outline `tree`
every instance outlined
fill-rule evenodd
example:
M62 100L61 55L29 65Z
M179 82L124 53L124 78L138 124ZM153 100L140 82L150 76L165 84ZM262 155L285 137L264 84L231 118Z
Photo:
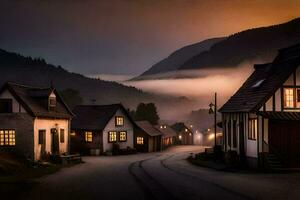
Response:
M158 113L157 114L157 109L154 103L150 103L146 104L144 103L140 103L137 107L136 112L134 114L134 119L137 121L141 121L146 120L150 122L151 124L156 125L158 124L158 120L160 119Z
M78 105L82 104L83 100L81 96L80 95L79 91L72 89L69 88L61 91L60 92L60 93L63 99L68 106L72 109L77 105Z

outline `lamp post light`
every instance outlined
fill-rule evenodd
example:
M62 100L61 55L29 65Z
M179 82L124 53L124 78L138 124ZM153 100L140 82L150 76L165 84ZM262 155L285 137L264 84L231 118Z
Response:
M216 148L217 144L217 94L215 91L215 96L214 103L210 103L209 106L210 107L209 110L209 114L214 114L214 149Z

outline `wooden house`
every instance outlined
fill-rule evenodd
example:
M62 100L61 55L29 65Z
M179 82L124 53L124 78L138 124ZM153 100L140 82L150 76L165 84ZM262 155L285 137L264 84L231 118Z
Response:
M77 153L97 155L107 152L111 152L113 149L113 144L119 144L120 149L134 148L134 122L129 115L127 111L122 104L113 104L111 105L84 105L76 106L73 111L75 115L72 121L72 141L71 145L72 149L72 152Z
M251 166L266 166L275 167L282 166L291 167L300 166L300 69L300 44L285 49L281 49L273 62L254 66L254 71L251 75L235 94L227 101L219 111L222 113L222 124L224 136L224 151L236 151L240 156L241 160L246 160Z
M190 127L186 126L184 123L180 122L181 123L176 123L171 126L171 128L175 131L177 135L176 138L175 143L179 145L193 145L194 142L193 141L194 136L193 131Z
M31 160L36 161L43 159L46 154L68 154L69 150L70 119L73 115L72 113L54 88L43 88L28 86L9 82L4 85L0 91L0 152L13 152L24 156Z
M171 146L175 144L176 136L177 135L175 131L168 125L164 124L160 124L162 125L156 125L155 128L157 128L162 134L162 145L161 143L162 149L166 149L166 148Z
M142 152L151 152L160 151L161 149L161 143L162 133L157 129L148 121L136 121L137 127L134 134L135 136L135 142L134 144L137 151Z

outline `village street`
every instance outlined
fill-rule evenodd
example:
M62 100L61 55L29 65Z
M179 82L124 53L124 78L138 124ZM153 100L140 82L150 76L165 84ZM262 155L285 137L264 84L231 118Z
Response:
M203 147L197 146L182 146L178 147L174 147L164 152L111 157L84 157L85 163L70 168L66 168L52 175L47 176L37 180L38 183L29 190L20 194L20 199L102 199L106 200L111 199L299 199L300 189L300 174L266 174L234 173L217 171L191 165L184 159L192 152L198 152L203 151Z

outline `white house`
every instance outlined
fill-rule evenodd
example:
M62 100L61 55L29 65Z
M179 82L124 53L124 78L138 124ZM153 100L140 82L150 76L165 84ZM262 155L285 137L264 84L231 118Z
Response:
M69 144L70 122L72 115L72 113L54 88L43 88L33 87L9 82L4 85L0 91L0 151L6 151L18 153L36 161L42 159L46 153L55 154L69 153Z
M128 113L124 107L120 104L113 104L111 105L84 105L76 106L73 111L76 116L72 119L72 130L74 134L72 141L72 151L87 154L98 154L112 151L114 143L118 143L120 148L121 149L134 148L134 121L130 117Z
M279 54L272 63L257 65L254 66L255 70L241 87L223 106L220 110L222 114L224 141L224 151L235 151L239 154L241 159L246 159L250 165L256 166L260 163L262 166L277 167L281 166L286 167L291 167L300 166L300 67L300 44L291 47L279 50Z

